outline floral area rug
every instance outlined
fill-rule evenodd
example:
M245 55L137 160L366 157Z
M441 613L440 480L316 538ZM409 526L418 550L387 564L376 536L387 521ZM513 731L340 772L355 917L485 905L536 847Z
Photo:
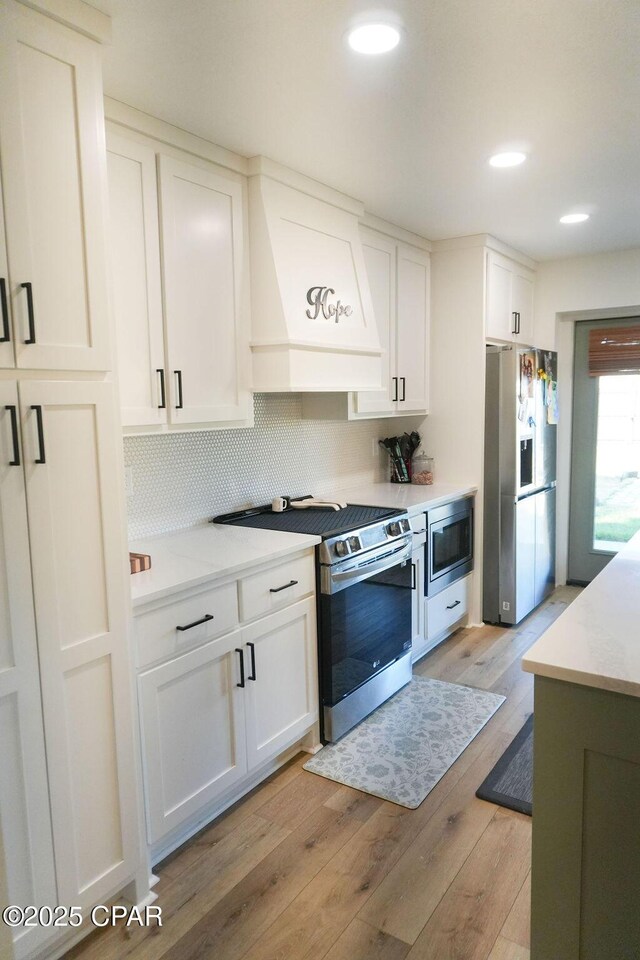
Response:
M503 703L506 697L478 689L428 678L414 677L410 683L336 743L327 746L303 765L303 769L412 809L417 808L450 767Z

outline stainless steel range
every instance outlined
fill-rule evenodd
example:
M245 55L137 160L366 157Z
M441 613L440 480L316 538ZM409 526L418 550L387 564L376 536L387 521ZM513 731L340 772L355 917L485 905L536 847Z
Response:
M273 512L270 505L214 518L213 522L320 535L323 542L316 548L319 668L321 709L321 734L323 741L336 741L411 679L411 610L412 570L410 561L412 538L407 512L388 508L349 504L338 510L316 507Z

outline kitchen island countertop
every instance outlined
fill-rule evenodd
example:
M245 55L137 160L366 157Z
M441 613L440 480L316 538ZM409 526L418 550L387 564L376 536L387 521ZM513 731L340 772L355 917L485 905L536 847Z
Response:
M152 563L150 570L131 575L132 604L134 608L191 587L235 574L250 568L266 564L313 547L321 540L316 536L235 526L223 526L207 523L198 526L131 542L128 547L132 552L150 554Z
M640 697L640 533L637 533L530 649L522 661L524 670L541 676L632 696Z

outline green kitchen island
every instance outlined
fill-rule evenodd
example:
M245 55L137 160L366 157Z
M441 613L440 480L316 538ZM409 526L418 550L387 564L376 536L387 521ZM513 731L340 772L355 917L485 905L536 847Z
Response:
M640 533L633 538L533 646L523 660L523 668L535 675L535 701L531 939L531 960L638 960L640 956Z

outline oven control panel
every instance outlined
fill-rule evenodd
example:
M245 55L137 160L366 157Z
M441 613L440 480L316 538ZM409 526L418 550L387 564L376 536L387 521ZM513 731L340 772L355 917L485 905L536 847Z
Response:
M407 518L402 518L391 522L387 526L387 532L390 537L398 537L407 532L411 529L410 520Z
M360 527L349 534L341 535L327 540L320 546L320 555L321 563L331 564L373 549L391 541L405 536L411 532L411 524L407 515L402 515L390 520L378 522L365 527Z

